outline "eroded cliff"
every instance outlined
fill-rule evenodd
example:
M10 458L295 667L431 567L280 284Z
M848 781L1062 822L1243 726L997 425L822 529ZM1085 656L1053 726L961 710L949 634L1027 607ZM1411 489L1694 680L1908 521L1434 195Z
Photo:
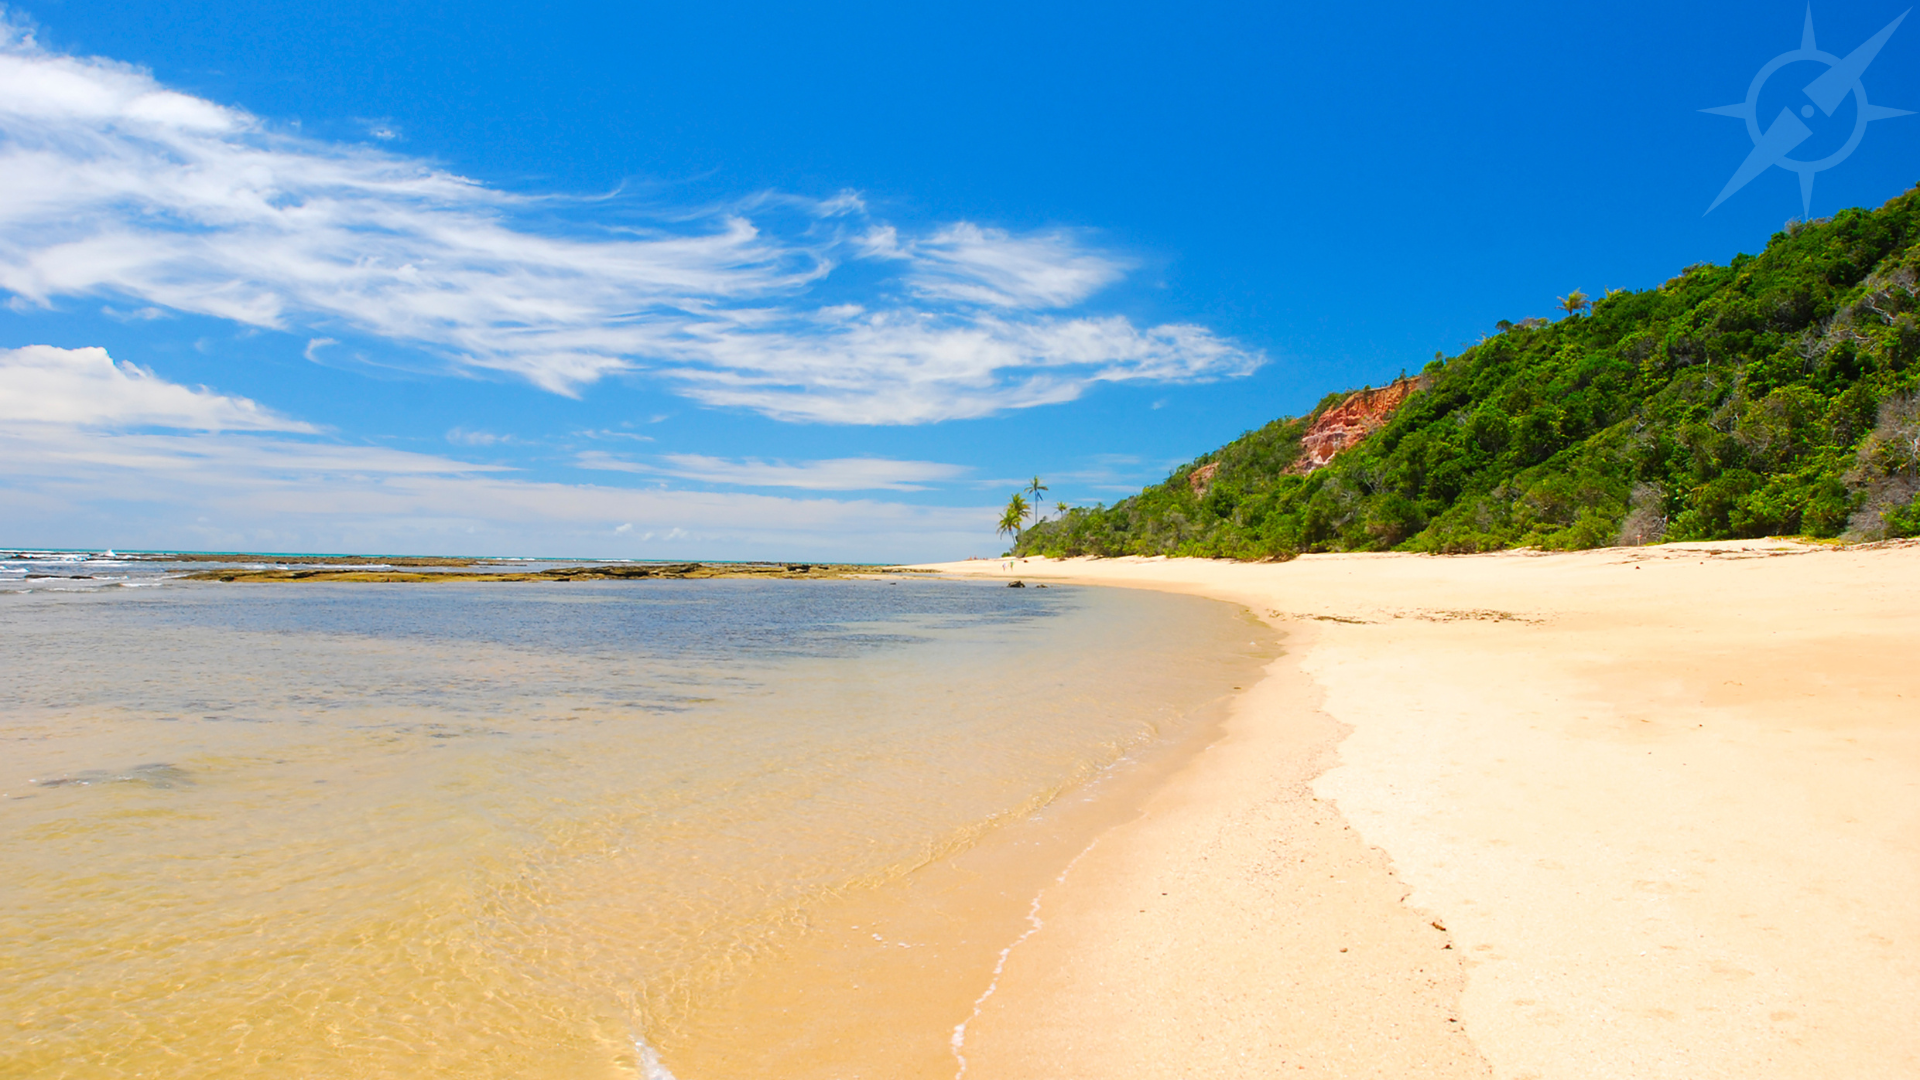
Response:
M1406 377L1380 388L1356 391L1344 401L1321 414L1301 437L1302 455L1288 471L1297 474L1306 474L1326 465L1338 454L1383 426L1412 394L1427 384L1422 377Z

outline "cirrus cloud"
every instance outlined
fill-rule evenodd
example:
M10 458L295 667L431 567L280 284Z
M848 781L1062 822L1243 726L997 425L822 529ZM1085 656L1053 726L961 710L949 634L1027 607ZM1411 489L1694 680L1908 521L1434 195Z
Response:
M48 306L65 297L100 297L328 339L355 334L392 343L453 369L500 371L564 395L616 373L662 380L690 399L795 421L861 424L925 423L1071 400L1103 381L1200 381L1248 374L1264 357L1197 325L1138 326L1121 316L1073 310L1124 276L1131 264L1066 229L1018 234L957 221L911 234L875 219L852 193L821 200L764 197L723 208L670 208L645 228L554 224L580 201L503 192L389 150L303 139L243 111L174 91L127 64L48 52L18 26L0 22L0 262L0 286L17 306ZM854 260L885 272L855 302L818 298L837 268Z
M584 469L658 474L710 483L743 487L772 487L830 491L886 490L901 491L923 491L929 483L955 479L970 470L964 466L936 462L864 457L829 459L799 462L765 461L755 458L732 460L697 454L661 454L658 463L635 462L600 451L582 451L575 462Z
M10 465L0 484L0 540L10 545L222 550L369 551L457 554L524 552L606 557L897 559L957 556L989 543L993 508L918 506L869 498L847 499L554 482L531 479L510 466L475 463L440 454L334 441L303 422L266 412L245 399L178 385L110 358L102 348L62 349L41 346L0 352L0 458ZM766 485L839 490L897 487L901 477L930 477L953 467L921 462L856 462L772 468ZM755 464L679 455L667 464L689 474L706 469L749 483ZM100 392L93 406L71 392L75 387ZM780 485L780 468L792 468L800 482ZM842 483L861 470L882 482Z

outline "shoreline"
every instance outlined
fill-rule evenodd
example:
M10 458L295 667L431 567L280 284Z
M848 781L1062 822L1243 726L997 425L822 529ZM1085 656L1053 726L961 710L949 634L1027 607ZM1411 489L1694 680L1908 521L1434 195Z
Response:
M17 1057L137 1071L153 1060L295 1060L310 1074L488 1070L571 1076L953 1076L949 1038L1045 881L1215 731L1231 699L1279 651L1278 637L1239 607L1193 597L929 580L905 589L880 580L840 586L720 588L692 606L693 592L620 585L584 605L561 589L460 599L431 588L398 605L341 585L334 601L298 589L176 588L172 610L56 597L9 609L8 656L19 669L10 766L7 913L19 944ZM314 986L332 989L324 1012L300 1007ZM157 879L166 903L140 902ZM109 882L91 868L128 868Z
M1210 1076L1301 1075L1624 1076L1908 1076L1920 1071L1920 1037L1906 1020L1920 1000L1920 969L1908 961L1920 912L1920 722L1908 718L1920 689L1908 652L1920 635L1920 545L1835 549L1776 540L1562 553L1507 552L1476 556L1322 555L1272 565L1161 558L974 562L925 566L956 575L1186 591L1244 605L1289 633L1289 654L1243 696L1228 733L1152 796L1141 819L1109 831L1040 901L1041 928L1011 953L997 991L967 1033L971 1077L1122 1076L1167 1071ZM1350 929L1341 919L1384 898L1383 913ZM1339 811L1338 828L1305 825L1316 805ZM1375 937L1337 953L1331 939L1362 929ZM1331 737L1317 750L1308 731L1320 714Z
M679 1077L759 1076L816 1077L869 1076L943 1078L956 1076L964 1053L955 1026L965 1026L998 959L1029 929L1034 899L1097 838L1137 817L1140 808L1195 756L1219 741L1241 687L1255 685L1278 648L1280 635L1243 608L1195 598L1191 614L1207 624L1211 648L1176 650L1185 672L1162 671L1141 685L1146 695L1169 694L1152 732L1141 732L1090 774L1064 781L1037 804L979 824L976 834L886 881L863 882L810 906L799 932L771 946L698 1012L698 1039L658 1046L661 1064ZM1218 663L1223 651L1243 643L1258 650L1206 678L1219 684L1199 698L1173 690L1173 679L1191 678L1190 664ZM1111 665L1111 655L1098 648L1084 653L1097 669Z
M1368 1075L1473 1078L1487 1073L1457 1024L1463 971L1449 935L1402 902L1406 893L1383 854L1364 843L1331 803L1314 795L1308 784L1333 761L1346 729L1316 706L1317 690L1298 668L1296 657L1282 654L1239 698L1218 739L1196 751L1125 819L1094 839L1034 901L1033 929L1009 949L993 996L983 999L969 1025L963 1078L1184 1076ZM1310 643L1311 629L1290 636L1289 653Z

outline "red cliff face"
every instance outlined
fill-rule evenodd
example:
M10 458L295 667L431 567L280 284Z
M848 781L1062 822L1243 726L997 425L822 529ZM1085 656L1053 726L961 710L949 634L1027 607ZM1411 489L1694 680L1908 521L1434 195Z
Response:
M1219 463L1215 462L1204 465L1192 470L1188 478L1191 489L1196 498L1204 498L1209 490L1213 478L1220 468Z
M1339 453L1384 425L1413 392L1424 387L1426 381L1417 377L1401 379L1385 387L1355 392L1340 404L1323 413L1301 438L1303 455L1288 471L1301 474L1309 473L1325 465Z

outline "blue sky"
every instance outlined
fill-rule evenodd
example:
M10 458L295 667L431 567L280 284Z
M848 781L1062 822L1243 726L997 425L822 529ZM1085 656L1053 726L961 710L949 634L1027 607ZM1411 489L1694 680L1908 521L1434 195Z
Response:
M1023 478L1041 475L1051 502L1112 502L1226 440L1339 389L1379 383L1480 338L1498 320L1546 314L1568 289L1650 288L1688 264L1755 250L1802 206L1798 177L1775 166L1705 213L1753 145L1741 120L1698 111L1741 101L1762 64L1800 46L1807 8L1791 4L1527 6L958 5L210 4L26 2L8 8L0 86L0 545L722 558L931 559L997 552L996 509ZM1812 213L1883 202L1920 178L1920 115L1875 120L1850 156L1816 178ZM1875 106L1920 109L1920 24L1897 28L1860 81ZM1816 5L1817 47L1843 57L1902 14L1896 4ZM1822 64L1797 60L1760 88L1760 113L1793 107ZM1808 118L1803 161L1843 147L1858 104Z

